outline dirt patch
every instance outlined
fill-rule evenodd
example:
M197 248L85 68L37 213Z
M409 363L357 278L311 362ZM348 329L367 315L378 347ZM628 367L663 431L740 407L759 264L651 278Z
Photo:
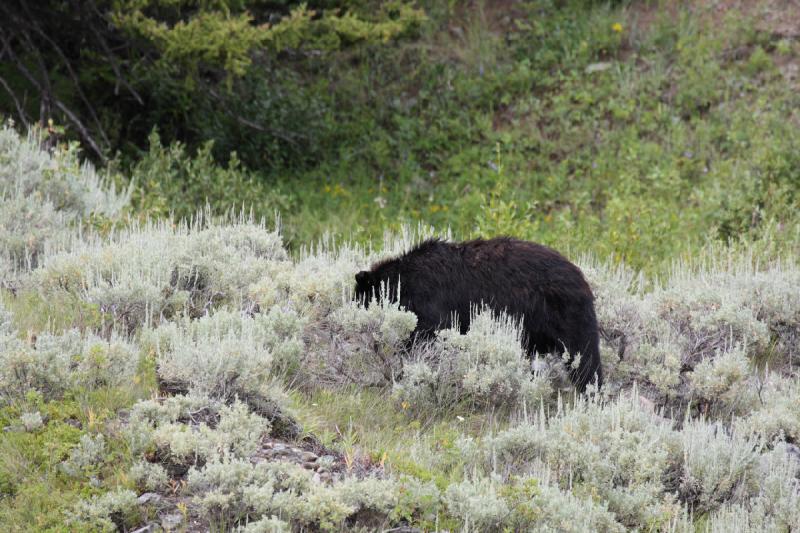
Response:
M715 15L723 15L732 11L739 11L743 16L751 18L756 28L771 35L775 38L781 38L796 39L800 38L800 0L699 0L694 3L700 8L705 8Z
M740 12L743 16L751 18L756 28L777 38L800 39L800 0L694 0L683 5L700 15L701 19L712 24L726 14L730 12ZM677 16L680 3L676 2L669 2L666 6L651 2L637 2L630 6L628 11L631 21L637 25L641 30L647 30L666 10L667 14Z

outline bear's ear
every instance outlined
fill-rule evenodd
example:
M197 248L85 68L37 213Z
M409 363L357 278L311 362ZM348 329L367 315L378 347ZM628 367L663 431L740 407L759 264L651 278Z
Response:
M365 284L369 281L370 277L370 272L366 271L359 271L355 276L356 283L361 285Z

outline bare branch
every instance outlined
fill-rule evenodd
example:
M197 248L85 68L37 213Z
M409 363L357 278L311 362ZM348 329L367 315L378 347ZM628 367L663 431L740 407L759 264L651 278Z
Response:
M137 91L134 89L123 75L116 61L113 51L111 50L102 33L95 28L93 24L90 24L91 27L116 77L118 85L122 84L140 105L144 105L144 101ZM105 20L105 17L97 7L94 1L90 1L89 4L94 12L102 19Z
M21 122L27 128L30 126L29 121L20 102L11 88L4 79L0 75L0 85L2 85L13 101L17 109L17 112Z
M209 94L218 101L226 113L235 119L241 124L260 132L267 133L285 141L295 146L298 146L297 138L303 137L298 134L292 134L264 126L248 119L235 112L228 106L223 97L210 87L205 87Z
M95 111L94 107L90 103L83 90L75 72L74 71L70 62L59 46L41 28L38 24L34 22L32 27L35 32L47 42L51 45L63 62L79 96L89 112L106 147L110 146L110 142ZM31 21L36 21L31 13L26 3L23 2L23 8Z
M77 129L83 139L102 161L106 160L105 155L80 119L62 102L56 96L51 93L49 96L58 109L62 111ZM45 91L42 85L30 71L22 62L14 52L5 34L0 31L0 39L3 43L7 52L16 65L18 71L43 95ZM44 96L41 101L44 103Z

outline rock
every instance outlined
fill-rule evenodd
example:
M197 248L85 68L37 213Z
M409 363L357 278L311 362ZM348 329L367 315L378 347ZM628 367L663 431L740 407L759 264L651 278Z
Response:
M585 70L586 73L589 74L597 72L601 72L610 69L613 63L605 62L599 62L597 63L593 63L587 66Z
M312 462L303 462L302 465L303 468L310 470L315 470L317 467L316 463Z
M80 421L77 419L73 418L69 418L65 420L64 419L64 423L73 427L77 429L82 429L82 425Z
M158 526L159 525L154 523L150 523L140 528L130 532L131 533L155 533L157 530Z
M791 443L787 443L786 446L787 452L791 455L800 460L800 448L796 445Z
M279 443L275 443L270 454L274 457L278 457L291 455L293 453L291 448L290 448L284 444Z
M156 493L152 492L146 492L138 497L137 502L141 505L146 505L150 504L154 505L158 504L163 500L162 496Z
M304 462L313 462L317 461L318 457L317 455L312 452L308 451L307 451L300 453L300 459Z
M184 519L184 515L179 512L174 512L172 513L166 513L159 516L162 527L167 530L172 530L176 529L183 523Z
M320 473L314 473L314 475L312 477L312 481L315 483L321 483L322 481L322 479Z

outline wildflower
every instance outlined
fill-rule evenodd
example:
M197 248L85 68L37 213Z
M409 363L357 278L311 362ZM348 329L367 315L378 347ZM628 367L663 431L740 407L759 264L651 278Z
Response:
M410 406L408 402L407 401L403 401L401 404L401 406L403 410L407 410L409 407Z
M617 22L612 25L612 30L616 33L621 33L623 30L623 26L618 22Z

